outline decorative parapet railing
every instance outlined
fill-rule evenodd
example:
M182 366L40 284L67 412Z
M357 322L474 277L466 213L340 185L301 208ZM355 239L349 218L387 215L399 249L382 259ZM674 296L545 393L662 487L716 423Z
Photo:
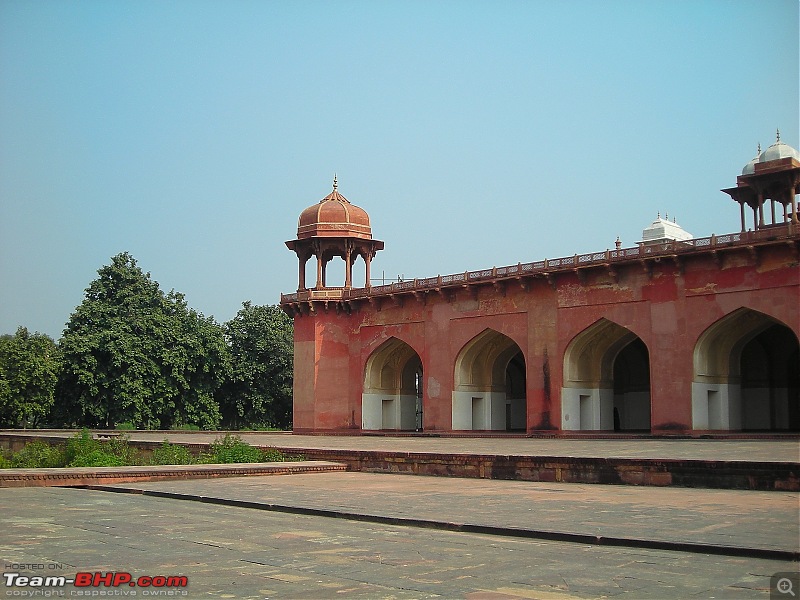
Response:
M366 288L328 288L321 290L302 290L296 293L281 295L281 303L314 300L347 300L460 286L501 279L518 278L600 266L609 266L615 263L653 258L677 256L694 252L750 245L754 243L778 240L797 240L800 236L800 230L795 226L789 225L774 226L759 230L662 243L648 244L641 243L635 247L595 252L514 265L399 282Z

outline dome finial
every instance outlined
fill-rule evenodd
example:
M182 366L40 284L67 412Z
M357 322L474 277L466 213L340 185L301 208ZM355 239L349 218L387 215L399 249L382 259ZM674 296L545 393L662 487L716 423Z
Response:
M780 133L779 129L776 129L776 143L780 143Z
M761 145L759 141L757 149L757 156L760 156L761 152Z
M335 172L333 182L333 190L336 191L338 187L338 185L337 176Z

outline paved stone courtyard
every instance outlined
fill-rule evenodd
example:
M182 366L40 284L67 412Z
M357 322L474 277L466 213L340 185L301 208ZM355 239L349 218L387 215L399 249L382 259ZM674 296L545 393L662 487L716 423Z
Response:
M46 488L0 489L3 526L0 530L0 557L5 564L41 564L62 567L47 573L71 576L80 571L127 571L135 575L187 575L187 598L465 598L469 600L523 598L770 598L770 577L777 572L797 572L798 562L691 552L608 546L431 529L257 509L258 503L311 508L323 506L343 513L423 516L557 530L614 532L621 537L721 543L748 548L798 549L798 495L794 493L632 487L474 480L359 473L321 473L313 474L113 485L114 489L176 493L178 499L86 489ZM252 502L250 508L207 503L201 499L217 502L234 499Z

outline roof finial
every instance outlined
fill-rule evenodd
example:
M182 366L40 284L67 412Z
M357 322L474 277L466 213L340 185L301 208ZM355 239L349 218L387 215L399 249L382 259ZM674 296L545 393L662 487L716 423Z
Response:
M780 132L778 128L776 131L776 143L780 143Z
M657 215L657 219L658 219L662 218L660 216L660 211L658 211Z
M759 141L757 151L757 155L760 155L761 153L761 146Z
M338 187L338 185L337 176L335 172L333 182L333 190L336 191Z

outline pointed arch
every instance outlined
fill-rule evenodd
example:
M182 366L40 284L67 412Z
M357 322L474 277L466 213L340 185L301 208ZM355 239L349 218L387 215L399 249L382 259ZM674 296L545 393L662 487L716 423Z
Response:
M800 345L794 332L782 322L761 312L742 307L717 320L698 337L693 354L692 410L693 428L701 430L800 430L800 367L798 356Z
M452 409L453 430L524 430L526 426L527 411L526 394L526 364L523 352L514 340L494 329L486 329L466 343L457 356L454 367L454 385Z
M416 351L405 342L393 336L380 346L367 359L364 370L364 382L362 396L362 429L369 430L389 429L394 430L422 430L422 401L423 379L422 362Z
M562 430L649 430L651 410L649 351L644 343L634 332L605 318L601 318L575 336L568 345L564 354L562 398Z

